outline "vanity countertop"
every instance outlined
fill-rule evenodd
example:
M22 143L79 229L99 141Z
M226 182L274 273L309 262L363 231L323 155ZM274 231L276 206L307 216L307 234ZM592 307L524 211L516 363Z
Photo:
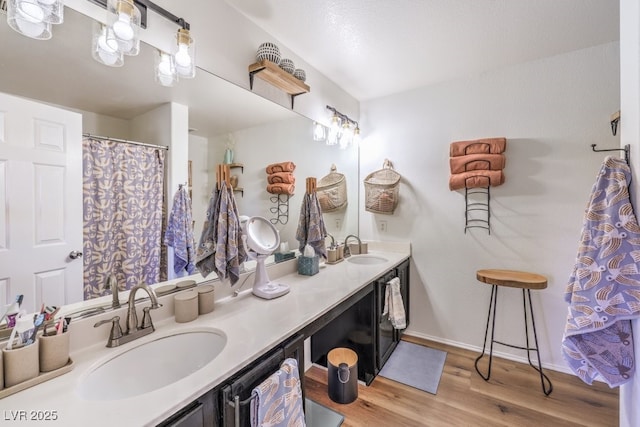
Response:
M305 277L292 272L274 280L289 285L291 290L287 295L273 300L264 300L250 294L252 277L244 287L244 291L236 298L230 297L216 302L214 311L188 323L176 323L172 316L159 320L154 319L156 331L147 336L115 348L105 348L106 340L72 352L73 371L0 400L2 425L27 425L39 423L32 418L48 412L56 415L47 424L70 426L106 426L121 425L132 426L155 425L222 382L297 331L313 322L381 275L399 264L410 256L409 244L385 245L385 250L376 250L370 245L370 254L385 257L387 262L370 265L355 264L347 261L321 268L319 274ZM224 332L227 337L226 346L214 360L196 372L170 385L142 395L114 401L87 401L76 392L77 386L91 370L118 354L144 343L172 333L192 331L205 328L213 328ZM12 421L18 413L23 413L25 418ZM139 303L139 308L149 304Z

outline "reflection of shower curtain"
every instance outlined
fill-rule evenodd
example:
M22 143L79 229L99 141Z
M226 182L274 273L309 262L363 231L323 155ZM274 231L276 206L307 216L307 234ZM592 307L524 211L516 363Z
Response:
M97 139L88 138L83 141L83 208L84 298L88 299L110 294L105 287L109 274L116 274L120 290L129 289L141 282L151 284L159 282L161 267L161 237L163 218L163 199L165 152L161 149Z

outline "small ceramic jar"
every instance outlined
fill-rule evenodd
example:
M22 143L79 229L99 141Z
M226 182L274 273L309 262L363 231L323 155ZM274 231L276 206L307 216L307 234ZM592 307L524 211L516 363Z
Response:
M200 315L210 313L214 308L214 285L203 285L198 287L198 311Z
M195 320L198 316L198 291L190 290L174 295L174 311L175 321L179 323L186 323Z

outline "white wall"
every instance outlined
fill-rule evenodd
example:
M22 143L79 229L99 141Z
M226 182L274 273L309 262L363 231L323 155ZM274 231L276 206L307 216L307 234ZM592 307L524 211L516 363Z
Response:
M490 288L476 281L475 271L482 268L514 269L540 273L548 278L548 289L532 293L543 363L555 369L566 370L560 348L567 306L562 296L576 256L584 208L604 154L591 152L590 144L597 143L600 148L618 147L620 139L611 135L608 116L619 108L619 45L613 43L591 48L366 102L362 106L362 126L367 132L361 146L361 180L370 172L380 168L384 158L389 158L403 178L400 194L401 202L394 216L376 215L365 212L361 202L360 231L362 237L385 240L408 240L412 242L413 265L411 273L411 333L475 349L482 347ZM491 189L491 234L479 229L464 232L464 192L448 190L448 153L450 141L501 136L507 137L505 184ZM499 302L502 311L497 320L497 339L523 344L521 292L504 289ZM377 226L380 219L388 221L388 233L378 233ZM522 352L499 346L502 354L512 353L521 360Z
M188 153L189 159L192 163L192 186L191 190L192 206L192 214L195 225L194 228L194 238L199 242L201 229L204 223L212 189L211 185L215 180L215 169L209 166L208 158L209 154L209 139L200 136L190 135ZM210 176L214 177L210 182Z
M621 147L628 143L631 147L631 166L634 179L631 184L631 194L636 216L640 215L638 207L638 200L640 200L640 186L638 186L638 178L640 174L640 165L637 159L640 152L640 6L636 0L620 0L620 34L621 118L619 127L621 142ZM632 325L634 337L636 373L631 382L621 387L620 392L620 427L634 427L640 425L640 408L638 404L640 400L640 381L638 377L639 373L637 365L640 360L640 321L635 320Z

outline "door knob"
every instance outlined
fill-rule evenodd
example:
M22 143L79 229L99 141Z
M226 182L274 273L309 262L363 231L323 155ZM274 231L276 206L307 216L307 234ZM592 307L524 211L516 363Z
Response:
M69 253L69 258L74 259L75 259L79 258L83 256L82 252L76 251L74 250Z

